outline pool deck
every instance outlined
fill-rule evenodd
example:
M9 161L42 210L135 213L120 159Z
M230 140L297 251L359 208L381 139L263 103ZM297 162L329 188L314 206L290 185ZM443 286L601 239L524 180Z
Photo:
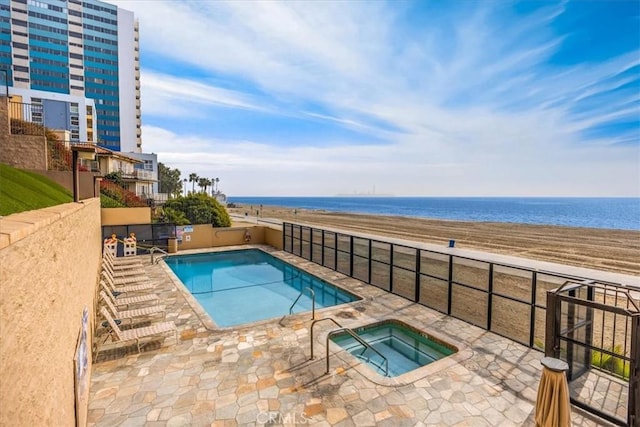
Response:
M138 256L167 309L166 319L177 323L180 339L177 344L172 337L150 342L139 355L134 346L101 351L98 361L93 365L88 416L90 426L253 426L270 425L359 426L533 426L537 391L543 354L507 339L290 254L261 247L276 256L362 297L361 301L316 311L316 319L331 317L347 328L391 318L400 320L457 345L458 353L399 379L383 378L370 372L335 344L331 344L330 373L326 374L325 339L328 332L337 327L327 320L314 326L314 360L310 359L310 312L242 327L211 330L202 321L203 314L195 312L162 263L152 265L149 256ZM606 424L573 407L571 423L575 426L598 426Z

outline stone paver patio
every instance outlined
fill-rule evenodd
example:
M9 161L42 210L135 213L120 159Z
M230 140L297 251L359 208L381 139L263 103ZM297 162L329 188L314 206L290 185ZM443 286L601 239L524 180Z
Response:
M134 346L103 350L93 367L89 408L89 426L209 426L313 425L318 426L534 426L535 404L543 354L502 337L289 254L262 247L276 256L362 297L361 301L318 311L315 318L332 317L348 328L390 318L397 319L418 327L445 340L460 343L460 350L455 359L412 375L408 380L394 381L370 374L349 355L332 345L331 368L329 375L324 374L326 365L324 341L328 332L336 327L329 322L319 322L314 329L314 359L310 360L310 315L306 313L251 325L247 327L209 330L184 297L180 285L176 286L163 262L152 266L149 255L139 257L152 281L159 283L156 290L167 307L166 318L178 324L180 340L177 344L173 338L150 342L139 355ZM604 424L573 407L572 421L575 426L595 426Z

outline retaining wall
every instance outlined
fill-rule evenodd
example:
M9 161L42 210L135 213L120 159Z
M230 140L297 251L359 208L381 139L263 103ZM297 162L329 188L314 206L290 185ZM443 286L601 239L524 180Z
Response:
M87 394L91 371L91 354L95 305L96 280L99 272L101 256L100 198L92 198L79 203L70 203L12 215L0 219L0 375L0 425L15 426L53 425L58 426L76 426L74 359L82 323L83 308L87 307L89 315L88 342L88 365L84 375ZM86 415L88 401L81 400L78 405L80 420Z

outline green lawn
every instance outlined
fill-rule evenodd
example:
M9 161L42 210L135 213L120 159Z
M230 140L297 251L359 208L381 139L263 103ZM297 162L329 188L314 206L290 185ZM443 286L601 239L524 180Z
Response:
M70 202L74 201L72 193L53 181L34 173L28 172L8 166L4 164L0 164L0 216L4 216L20 212L38 209Z

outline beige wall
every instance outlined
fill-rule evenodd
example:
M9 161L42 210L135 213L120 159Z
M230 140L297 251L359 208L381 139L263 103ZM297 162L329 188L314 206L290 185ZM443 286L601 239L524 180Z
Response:
M13 426L75 426L74 369L74 357L84 306L90 312L89 346L92 338L96 282L101 256L101 239L99 198L94 198L81 203L72 203L11 215L0 220L0 425ZM87 375L92 373L90 360ZM86 405L81 405L80 410L86 410Z
M144 224L151 224L151 209L147 207L139 207L135 208L105 208L101 209L101 220L103 226L121 225Z
M278 228L264 227L264 243L269 245L281 251L283 248L282 239L283 241L282 233L282 229Z
M263 226L252 225L220 228L215 228L208 224L203 224L199 225L193 225L193 232L183 234L182 242L178 246L178 250L196 249L247 244L268 244L277 248L281 248L281 231ZM248 243L245 239L245 231L247 231L251 237ZM186 240L189 235L189 241Z
M47 169L47 158L46 139L44 135L37 136L31 135L12 135L10 132L8 109L8 97L0 97L0 163L4 163L17 168L26 169Z
M79 196L80 200L96 197L98 196L100 191L99 184L96 178L100 178L99 174L85 171L80 171L79 174L80 192ZM50 179L72 192L73 192L73 172L69 171L30 170L30 172L37 173Z

